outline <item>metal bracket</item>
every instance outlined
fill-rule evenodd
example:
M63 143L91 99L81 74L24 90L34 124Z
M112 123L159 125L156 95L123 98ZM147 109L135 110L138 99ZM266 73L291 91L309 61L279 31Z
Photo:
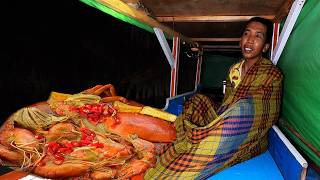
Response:
M162 30L158 28L153 28L156 35L164 52L169 64L170 64L171 68L177 68L175 67L174 58L171 51L167 41Z

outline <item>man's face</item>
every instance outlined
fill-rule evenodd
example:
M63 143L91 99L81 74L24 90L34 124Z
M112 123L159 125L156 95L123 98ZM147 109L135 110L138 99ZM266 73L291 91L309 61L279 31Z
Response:
M240 43L242 53L245 59L250 60L259 60L261 57L263 52L264 52L268 49L269 45L270 44L265 44L266 40L266 35L267 27L263 24L262 23L253 21L248 24L241 38Z

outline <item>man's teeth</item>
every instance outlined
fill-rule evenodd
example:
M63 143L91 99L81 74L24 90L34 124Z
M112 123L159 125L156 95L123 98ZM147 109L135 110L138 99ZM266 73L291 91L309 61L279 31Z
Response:
M245 48L246 51L252 51L252 49L250 48Z

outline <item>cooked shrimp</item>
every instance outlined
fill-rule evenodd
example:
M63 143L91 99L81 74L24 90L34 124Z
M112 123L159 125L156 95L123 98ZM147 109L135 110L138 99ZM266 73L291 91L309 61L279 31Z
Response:
M113 168L107 167L105 168L93 171L90 175L90 179L91 178L95 180L101 180L114 179L117 173L117 170Z
M42 160L39 164L39 165L34 168L33 173L34 173L40 176L48 178L61 178L74 177L83 175L88 172L89 172L90 168L90 164L89 163L79 162L65 162L62 164L58 165L52 162L49 156L48 156Z
M79 135L80 133L76 131L76 130L75 126L71 123L60 123L53 125L48 131L45 135L45 136L47 139L47 141L56 141L59 139L64 139L73 140L80 136Z

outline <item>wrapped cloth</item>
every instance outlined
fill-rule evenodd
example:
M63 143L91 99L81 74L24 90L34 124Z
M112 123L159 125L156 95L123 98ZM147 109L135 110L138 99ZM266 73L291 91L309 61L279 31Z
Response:
M185 104L183 112L177 119L175 123L177 131L177 140L163 149L155 167L148 170L145 175L145 179L205 179L226 168L249 159L266 151L267 147L267 132L278 119L280 108L282 85L282 75L278 68L272 64L270 60L265 59L261 59L250 68L245 76L237 87L233 89L230 84L230 79L227 80L227 91L223 102L219 109L207 96L198 94L189 99Z

